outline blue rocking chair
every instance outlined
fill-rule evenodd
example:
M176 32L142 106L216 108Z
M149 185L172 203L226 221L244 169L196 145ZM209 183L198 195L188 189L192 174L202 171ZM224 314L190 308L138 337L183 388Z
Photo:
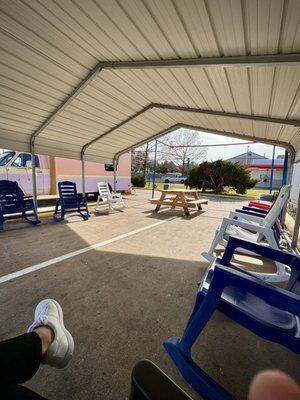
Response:
M28 197L24 198L22 193L17 182L13 181L5 180L0 180L0 230L4 230L4 221L11 219L17 219L21 218L34 225L41 223L41 222L38 218L36 210L33 199Z
M300 353L300 258L294 255L233 237L230 237L222 259L217 259L214 265L208 270L199 287L195 304L182 338L173 337L164 342L165 348L186 381L206 400L234 400L233 395L227 391L200 368L193 360L191 356L191 348L213 314L217 309L236 322L260 337L278 343L296 353ZM236 248L243 248L267 258L288 265L291 269L290 278L285 289L280 288L264 282L249 273L230 265L230 261Z
M56 202L56 205L54 214L54 218L56 221L60 221L64 220L65 214L70 213L78 212L83 219L86 220L88 219L90 215L88 211L87 201L85 197L81 194L77 193L76 183L68 181L63 181L58 183L59 197ZM59 213L59 205L60 207L60 216Z

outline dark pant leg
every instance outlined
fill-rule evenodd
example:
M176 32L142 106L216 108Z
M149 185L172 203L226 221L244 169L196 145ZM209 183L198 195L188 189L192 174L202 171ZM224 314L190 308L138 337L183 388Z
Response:
M39 335L34 332L31 332L11 339L0 342L0 388L13 384L17 384L26 382L34 376L38 369L42 358L42 343Z
M32 332L7 340L0 342L0 399L3 400L47 400L46 399L27 388L17 384L25 382L32 378L38 370L42 356L42 343L40 337L34 332Z
M25 387L20 385L10 385L2 389L0 389L0 399L3 400L46 400L45 398Z

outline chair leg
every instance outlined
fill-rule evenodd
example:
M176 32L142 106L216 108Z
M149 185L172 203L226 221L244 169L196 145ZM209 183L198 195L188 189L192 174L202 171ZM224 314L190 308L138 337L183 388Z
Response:
M4 218L2 213L0 213L0 230L4 230Z
M214 238L208 251L207 252L203 252L202 255L205 258L209 261L212 261L214 258L214 254L213 254L217 246L221 241L225 233L227 226L228 225L223 223L225 222L222 222L220 229L216 230L216 232Z
M287 272L286 267L283 263L275 262L277 270L276 273L252 273L261 279L268 282L281 282L288 281L291 275ZM267 242L271 248L278 250L280 250L280 248L275 237L274 236L274 232L266 232L265 235Z
M22 214L22 216L25 220L31 224L36 225L41 223L41 221L39 220L36 212L35 211L33 215L34 219L30 219L26 214L27 213Z
M61 220L64 220L66 212L65 211L62 207L61 209Z
M97 201L95 208L95 210L97 210L99 206L100 200L100 196L98 196Z
M64 214L65 214L63 210L63 208L61 205L60 216L58 216L59 211L58 211L60 203L60 200L57 200L56 203L55 210L53 215L53 219L58 222L62 221L63 219L64 221Z
M78 212L83 219L86 220L90 217L90 215L88 211L87 206L83 207L85 208L85 210L81 210L80 206L79 204L78 211Z
M58 213L59 201L58 199L56 202L54 214L56 215Z
M35 206L33 206L33 207L30 211L34 212L33 213L33 215L27 216L26 211L23 211L22 214L22 218L26 220L29 223L35 225L40 224L41 222L38 218L37 212Z

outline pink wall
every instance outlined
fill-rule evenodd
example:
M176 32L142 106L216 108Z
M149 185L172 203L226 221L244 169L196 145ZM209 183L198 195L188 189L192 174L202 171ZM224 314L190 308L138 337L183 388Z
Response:
M104 164L86 161L85 164L85 189L86 193L95 193L98 191L97 186L97 182L104 180L113 186L113 171L105 171ZM61 158L56 157L56 171L57 181L69 180L75 182L76 182L78 192L82 191L81 161L77 160ZM131 153L126 153L120 157L117 171L116 190L125 190L131 187Z
M77 160L56 157L56 171L57 175L81 175L81 161ZM86 161L85 164L85 175L105 176L112 177L113 172L109 171L105 171L104 164ZM131 153L126 153L120 157L117 172L118 177L126 176L131 176Z

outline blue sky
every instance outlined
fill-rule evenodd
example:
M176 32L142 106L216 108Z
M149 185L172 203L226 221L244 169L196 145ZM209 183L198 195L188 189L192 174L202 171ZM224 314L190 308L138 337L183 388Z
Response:
M208 161L214 161L219 159L223 159L225 160L235 156L246 152L249 145L249 151L251 151L271 159L273 151L273 145L268 145L260 143L253 143L249 144L250 140L242 140L214 134L203 132L197 131L193 132L198 132L200 141L202 145L224 144L224 146L207 147L207 154L205 159ZM275 158L279 155L283 155L285 153L285 149L280 147L276 147ZM151 151L151 158L153 158L154 148L154 142L152 142ZM233 143L240 143L239 145L225 146L225 144L231 144ZM168 134L165 137L172 136L172 133ZM159 140L163 141L164 137Z
M231 146L208 147L207 154L207 160L211 161L219 159L226 159L245 152L247 151L247 146L249 146L249 150L259 154L264 155L269 158L272 158L273 146L268 145L264 144L258 143L247 145L242 143L248 142L241 140L212 134L208 133L201 132L202 144L214 144L241 143L241 145ZM285 150L280 147L276 147L276 156L280 154L284 154Z

